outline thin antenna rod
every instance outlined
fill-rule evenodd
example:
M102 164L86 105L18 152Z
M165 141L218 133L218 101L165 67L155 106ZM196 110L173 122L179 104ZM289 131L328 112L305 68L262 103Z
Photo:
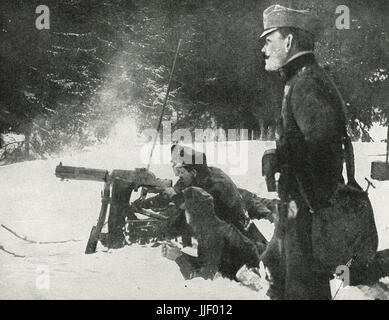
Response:
M386 137L386 164L388 164L389 152L389 122L388 125L388 135Z
M156 143L157 138L158 138L164 113L167 102L171 87L172 76L173 76L174 71L179 50L182 40L181 38L178 43L174 58L173 64L169 79L167 91L164 100L159 120L157 128L156 136L154 138L153 144L151 149L149 158L147 166L147 170L149 170L153 153Z

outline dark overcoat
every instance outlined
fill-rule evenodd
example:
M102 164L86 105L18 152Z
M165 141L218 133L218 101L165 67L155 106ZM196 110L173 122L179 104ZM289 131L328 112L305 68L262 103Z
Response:
M328 201L339 183L343 183L343 158L342 143L345 127L341 101L337 90L324 71L317 63L313 54L309 53L301 56L289 62L281 71L285 81L284 94L281 115L277 130L277 154L281 173L279 183L279 192L281 200L284 204L279 221L276 234L282 237L283 246L286 268L284 285L285 289L283 296L288 299L330 299L329 275L312 272L313 257L311 237L312 215L315 211L328 206Z
M286 196L296 199L304 199L314 209L327 206L327 201L339 182L343 182L342 172L343 168L343 160L342 141L344 126L341 102L335 88L330 81L324 70L318 65L313 54L305 54L288 63L281 72L285 80L284 95L280 120L278 126L277 153L281 169L281 176Z

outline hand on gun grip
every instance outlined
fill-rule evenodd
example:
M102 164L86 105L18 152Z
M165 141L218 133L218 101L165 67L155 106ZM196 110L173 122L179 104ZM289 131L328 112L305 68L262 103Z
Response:
M167 187L169 188L165 188L163 192L164 195L167 196L170 200L175 194L176 196L176 192L173 187Z

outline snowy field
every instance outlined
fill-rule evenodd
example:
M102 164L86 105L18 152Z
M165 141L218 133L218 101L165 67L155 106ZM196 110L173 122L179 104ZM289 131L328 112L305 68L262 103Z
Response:
M101 183L85 181L61 181L54 176L55 167L61 160L64 165L83 166L110 169L131 169L144 166L141 160L142 145L136 142L135 135L132 131L118 136L109 143L82 153L67 153L57 158L40 161L32 161L0 167L0 223L31 240L42 242L68 241L61 243L32 243L19 239L4 228L0 227L0 246L9 252L0 249L0 299L268 299L264 292L256 292L233 281L220 278L213 281L200 279L185 281L175 263L163 258L159 248L135 245L109 251L99 246L97 254L85 255L84 250L91 227L95 224L100 207ZM231 164L237 164L233 158L228 164L215 164L230 174L238 186L267 197L273 197L273 194L267 194L264 180L261 176L261 166L260 161L263 151L274 146L272 142L241 142L244 156L247 160L247 170L231 172ZM389 248L389 215L388 208L389 182L373 181L377 189L370 189L370 197L374 207L379 235L379 249ZM383 160L383 157L370 156L385 153L385 144L380 142L368 143L355 143L357 181L363 186L367 186L364 178L370 176L370 163L374 160ZM389 278L384 278L374 286L347 287L338 292L337 299L389 299ZM150 170L162 178L174 178L169 163L151 165ZM205 149L208 155L225 149L225 143L208 143ZM263 223L265 229L270 227Z

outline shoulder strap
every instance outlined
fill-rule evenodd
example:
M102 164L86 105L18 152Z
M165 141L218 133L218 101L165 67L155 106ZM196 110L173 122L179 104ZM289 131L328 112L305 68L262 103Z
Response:
M353 184L351 185L357 184L355 179L355 175L354 152L352 143L350 138L347 132L347 111L345 103L343 98L339 90L336 85L324 69L323 73L335 91L338 97L341 104L341 109L339 113L342 119L343 125L342 124L343 136L343 141L342 141L344 149L344 154L346 165L347 176L347 180L348 184Z

